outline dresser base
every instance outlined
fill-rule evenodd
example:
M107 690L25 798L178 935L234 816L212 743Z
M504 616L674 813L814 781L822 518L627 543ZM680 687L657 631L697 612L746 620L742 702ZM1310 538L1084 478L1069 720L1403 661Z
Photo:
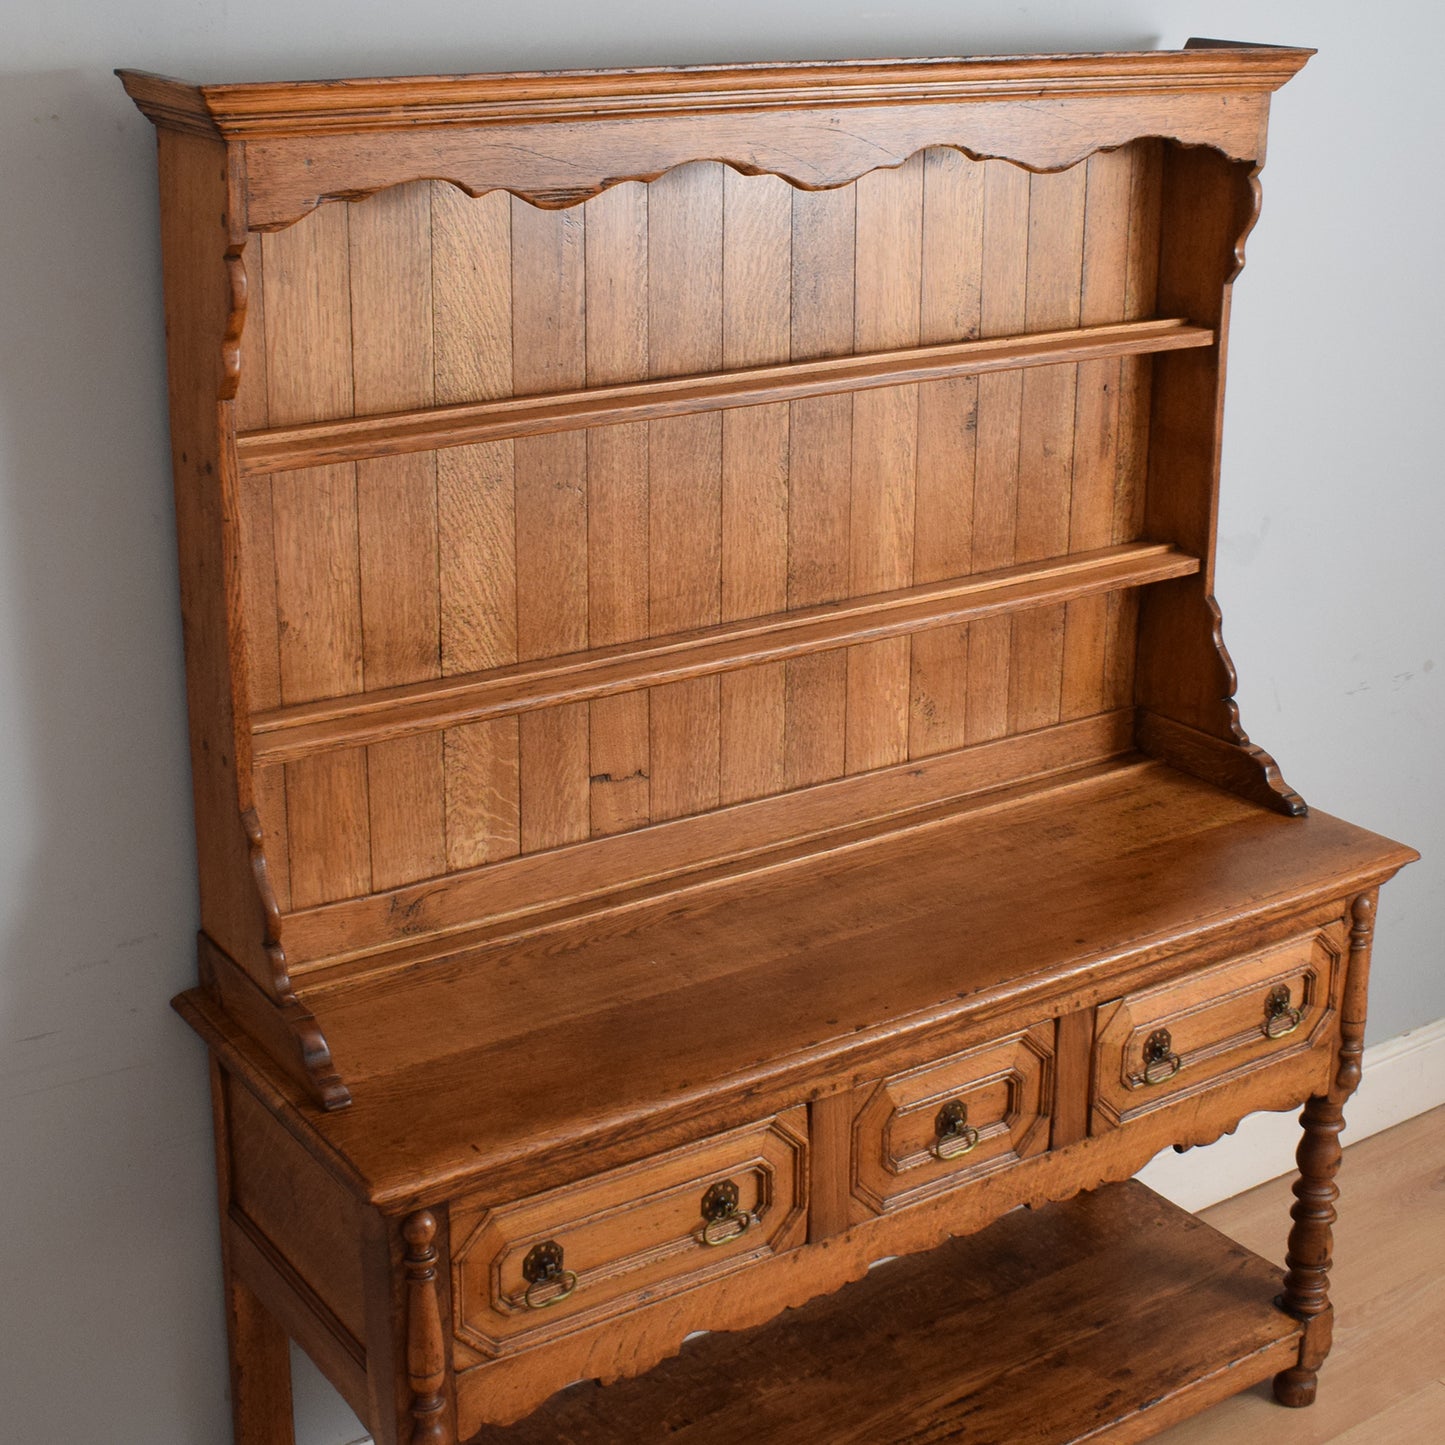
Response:
M649 1374L609 1388L584 1383L563 1392L518 1426L484 1429L475 1445L647 1445L708 1445L731 1440L808 1445L878 1445L961 1440L976 1445L1066 1445L1066 1441L1139 1441L1295 1363L1303 1326L1273 1305L1282 1272L1133 1180L1034 1211L1016 1210L987 1229L929 1252L876 1267L865 1279L752 1331L698 1337Z

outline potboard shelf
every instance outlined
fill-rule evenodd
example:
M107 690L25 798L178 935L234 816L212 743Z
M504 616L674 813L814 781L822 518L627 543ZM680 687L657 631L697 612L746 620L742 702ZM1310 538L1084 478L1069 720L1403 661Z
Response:
M925 1257L890 1261L835 1294L750 1331L697 1338L647 1376L611 1387L573 1386L515 1427L481 1430L472 1445L715 1445L730 1440L762 1445L939 1445L1067 1445L1138 1440L1276 1372L1297 1355L1302 1326L1273 1305L1283 1272L1134 1181L1003 1218L979 1234L945 1244Z

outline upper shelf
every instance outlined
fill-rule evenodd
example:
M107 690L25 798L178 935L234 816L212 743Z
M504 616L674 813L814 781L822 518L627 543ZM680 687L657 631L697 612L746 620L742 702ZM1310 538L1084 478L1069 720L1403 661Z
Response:
M1005 370L1207 346L1214 342L1213 330L1178 319L1158 319L843 356L485 402L422 408L398 413L317 422L240 433L235 441L240 474L260 474L474 443L670 417Z

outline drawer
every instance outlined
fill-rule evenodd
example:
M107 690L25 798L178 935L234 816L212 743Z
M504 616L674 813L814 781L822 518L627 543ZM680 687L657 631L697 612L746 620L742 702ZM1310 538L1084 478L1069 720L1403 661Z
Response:
M807 1183L806 1110L800 1109L519 1201L486 1208L459 1201L452 1210L454 1316L457 1337L492 1358L601 1321L642 1303L664 1298L801 1243L806 1233Z
M1093 1125L1096 1133L1184 1096L1310 1049L1327 1033L1333 1016L1333 991L1344 946L1340 929L1316 932L1100 1006L1096 1026Z
M852 1133L851 1212L857 1221L904 1206L1037 1153L1047 1148L1049 1104L1053 1090L1054 1024L1050 1022L885 1077L871 1092L855 1116Z

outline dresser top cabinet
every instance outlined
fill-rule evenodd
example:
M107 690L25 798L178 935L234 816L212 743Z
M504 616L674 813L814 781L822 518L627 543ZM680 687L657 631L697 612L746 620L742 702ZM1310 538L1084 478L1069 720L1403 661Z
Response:
M267 1054L307 1105L345 1111L324 1126L380 1194L623 1128L639 1111L708 1107L1055 972L1070 979L1133 948L1167 949L1185 930L1399 865L1399 851L1306 809L1240 727L1213 588L1219 417L1229 291L1256 215L1268 100L1309 51L1203 45L1182 52L193 86L126 71L126 87L160 129L168 308L207 986L184 1007Z
M949 1179L939 1163L978 1145L976 1172L1026 1166L1105 1129L1136 1142L1058 1176L1043 1194L1125 1176L1161 1144L1205 1142L1249 1109L1301 1103L1362 1011L1344 983L1351 909L1414 854L1307 806L1241 727L1214 588L1220 430L1230 296L1258 210L1269 99L1312 52L1200 40L1177 52L731 66L197 86L126 70L124 86L158 129L171 398L201 890L201 984L177 1002L247 1098L227 1118L260 1108L361 1210L420 1220L386 1247L421 1280L442 1203L468 1191L586 1212L632 1167L665 1193L699 1142L737 1167L730 1219L772 1210L749 1249L782 1251L890 1211L913 1218ZM542 1205L494 1216L487 1202L452 1213L455 1370L565 1329L490 1318L567 1271L506 1253ZM939 1114L932 1093L968 1075L971 1060L998 1061L1000 1122ZM410 1376L415 1419L488 1420L421 1373ZM881 1129L874 1162L828 1170ZM673 1217L655 1200L645 1227L670 1240ZM616 1270L597 1319L630 1299ZM1296 1026L1294 1066L1268 1052Z

